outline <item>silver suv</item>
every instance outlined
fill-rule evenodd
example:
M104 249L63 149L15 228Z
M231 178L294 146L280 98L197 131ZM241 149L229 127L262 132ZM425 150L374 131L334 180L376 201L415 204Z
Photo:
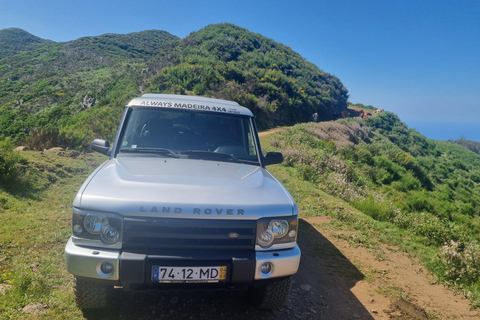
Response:
M147 94L133 100L127 105L113 145L105 140L96 139L92 143L93 150L109 155L109 159L97 168L82 185L73 202L72 235L65 248L66 269L75 276L75 293L78 306L84 309L105 307L115 287L131 290L158 289L162 290L219 289L251 289L260 308L274 309L282 306L290 292L291 276L297 272L300 259L300 251L297 245L298 209L291 195L273 175L265 169L266 165L283 162L281 153L270 152L263 157L253 115L250 110L230 101L179 95Z

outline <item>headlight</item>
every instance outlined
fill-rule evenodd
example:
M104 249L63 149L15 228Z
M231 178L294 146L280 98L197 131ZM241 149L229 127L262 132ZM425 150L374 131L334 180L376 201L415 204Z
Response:
M111 226L108 225L101 229L101 238L104 243L108 244L112 244L116 243L119 239L120 235L120 232L115 228Z
M87 232L94 234L100 234L103 228L107 225L108 225L108 218L102 215L92 215L90 214L85 217L83 224Z
M267 229L261 233L260 234L257 239L258 243L261 247L270 247L273 243L275 236L273 232L271 230Z
M74 207L72 226L73 239L75 243L93 246L102 244L121 248L123 220L122 217L116 214L111 213L95 212L83 210Z
M256 244L263 248L268 248L276 244L288 243L290 242L295 243L297 236L298 220L298 216L286 216L288 217L274 218L264 218L257 221L257 237Z
M274 235L275 238L281 238L285 236L289 231L289 225L287 221L285 220L271 220L268 226L268 229L271 230Z

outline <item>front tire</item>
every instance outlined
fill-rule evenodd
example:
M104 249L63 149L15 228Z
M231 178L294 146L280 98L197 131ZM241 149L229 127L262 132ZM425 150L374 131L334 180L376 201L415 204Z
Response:
M81 279L75 277L75 285L74 289L77 306L81 309L92 309L103 308L107 306L111 294L112 286L103 285Z
M267 284L254 288L254 295L255 301L260 309L269 309L271 310L281 308L285 303L287 299L290 292L291 286L291 277L287 277L287 278Z

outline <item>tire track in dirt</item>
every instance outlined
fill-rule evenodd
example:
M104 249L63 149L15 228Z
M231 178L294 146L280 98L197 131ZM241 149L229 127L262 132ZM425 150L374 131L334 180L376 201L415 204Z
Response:
M363 279L358 279L351 289L352 294L365 308L374 319L413 319L417 320L430 319L480 319L478 311L471 309L468 300L460 294L456 294L442 285L435 282L433 278L417 259L411 257L405 252L394 246L381 245L376 254L364 247L351 247L346 240L335 236L339 233L347 233L352 231L334 231L327 227L328 222L333 218L326 216L305 219L307 223L314 228L326 238L328 243L332 244L347 260L353 262L358 268L358 273L365 275ZM379 292L393 292L397 295L404 296L396 301L391 301ZM338 270L330 270L333 278L345 277L345 273ZM323 255L323 259L328 263L329 255ZM377 259L379 250L381 250L381 259Z

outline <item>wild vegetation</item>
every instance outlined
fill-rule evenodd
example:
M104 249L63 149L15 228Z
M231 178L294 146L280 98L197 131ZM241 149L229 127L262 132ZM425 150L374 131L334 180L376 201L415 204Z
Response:
M407 237L415 238L416 243L429 252L422 259L439 280L460 289L473 298L476 306L480 306L480 285L477 280L480 275L480 236L480 155L451 142L429 140L415 130L409 128L392 113L385 112L363 120L353 119L344 119L333 122L299 124L283 130L282 134L270 139L271 150L281 150L284 154L285 160L284 164L290 173L312 184L324 192L341 199L378 222L386 223ZM311 215L324 214L322 206L304 208ZM351 215L343 213L345 218ZM408 248L409 252L416 249Z
M284 124L290 124L311 119L311 115L316 112L321 120L329 120L340 116L342 109L346 111L348 92L338 78L322 71L288 47L258 34L250 33L243 29L226 24L207 27L197 32L192 33L184 39L181 47L175 53L178 63L174 65L163 67L161 72L152 78L150 91L183 93L192 92L197 95L211 96L236 101L252 110L257 117L260 127L267 127Z
M453 140L453 142L460 145L465 147L470 150L478 154L480 154L480 142L466 139L466 138L462 136L458 139Z
M47 147L57 146L75 148L82 148L94 137L112 138L125 104L132 97L139 94L139 84L146 79L141 72L147 58L152 60L155 55L162 55L173 46L177 38L163 31L146 31L140 33L125 35L117 35L109 34L97 37L88 37L65 43L45 43L37 49L31 49L27 46L16 54L9 55L0 61L0 134L12 138L16 144L23 144L38 150ZM10 33L10 29L0 30L0 40ZM45 145L47 141L51 141L53 145ZM43 145L37 145L38 141L43 141Z
M19 29L0 29L0 46L11 47L0 59L0 135L11 137L16 144L23 144L37 150L52 146L75 148L87 148L93 138L113 139L124 105L132 98L146 92L192 94L234 100L251 109L257 117L259 127L264 128L279 125L290 125L300 121L308 121L313 113L319 113L319 119L328 120L338 117L347 106L348 92L339 79L323 71L286 46L267 38L230 24L210 25L181 39L163 31L152 30L124 35L109 34L93 37L87 37L64 43L44 41ZM13 41L17 35L21 35L17 41ZM44 141L52 141L51 146Z
M15 28L6 29L0 30L0 42L2 50L0 52L0 59L9 56L16 54L23 51L34 50L41 47L46 45L53 44L53 41L41 39L41 38L34 36L25 31L21 29Z

